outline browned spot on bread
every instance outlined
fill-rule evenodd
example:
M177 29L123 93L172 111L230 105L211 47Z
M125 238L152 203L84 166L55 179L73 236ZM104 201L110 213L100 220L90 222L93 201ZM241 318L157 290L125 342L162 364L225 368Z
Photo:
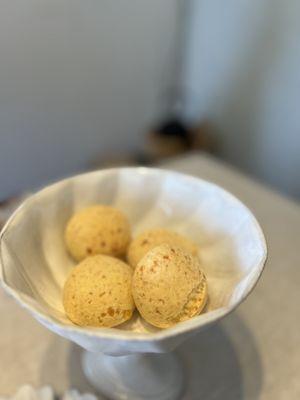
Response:
M114 309L111 307L109 307L107 311L110 316L113 317L115 313Z
M130 317L131 313L131 311L129 310L124 310L123 312L123 316L127 318Z

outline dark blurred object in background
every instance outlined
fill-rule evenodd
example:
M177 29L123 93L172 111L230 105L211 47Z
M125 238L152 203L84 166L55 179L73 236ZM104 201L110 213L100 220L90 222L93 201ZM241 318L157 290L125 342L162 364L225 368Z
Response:
M146 135L146 139L142 150L127 154L121 153L109 154L105 156L100 156L91 162L89 166L90 169L107 168L109 167L137 165L150 165L168 158L178 156L188 152L196 150L214 153L216 149L216 142L211 125L206 120L196 126L189 126L178 119L174 118L154 129L149 131Z
M156 129L148 133L145 149L145 154L152 162L159 161L166 158L180 155L189 151L200 150L210 152L214 152L215 147L213 135L212 131L208 122L203 122L197 126L189 126L178 119L170 119L170 120Z
M183 124L180 120L174 118L174 119L167 122L150 132L147 136L147 144L145 148L145 151L149 158L154 160L169 157L175 156L182 153L187 151L191 148L192 136L190 131L188 127Z

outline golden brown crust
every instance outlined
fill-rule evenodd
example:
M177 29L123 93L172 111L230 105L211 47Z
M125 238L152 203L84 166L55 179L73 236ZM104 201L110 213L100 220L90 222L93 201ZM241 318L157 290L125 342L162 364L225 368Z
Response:
M70 320L76 324L82 326L107 327L112 327L120 324L130 319L134 309L134 303L131 291L132 275L132 268L122 261L105 255L98 255L87 258L75 267L72 270L65 284L63 292L63 302L66 313Z
M135 269L133 278L132 287L133 295L137 309L146 321L155 326L162 328L168 327L191 318L199 314L204 308L207 298L207 285L206 278L200 267L199 259L177 247L164 244L153 249L144 256Z
M123 213L115 208L109 206L99 205L95 205L79 211L69 220L65 230L65 241L68 251L76 261L80 261L89 256L99 254L104 254L122 258L125 254L131 238L129 222Z
M186 251L195 256L198 254L198 248L196 244L189 239L173 231L165 229L159 228L145 231L136 237L130 244L128 248L127 255L127 261L134 269L138 263L147 253L149 251L155 247L165 243L179 247Z

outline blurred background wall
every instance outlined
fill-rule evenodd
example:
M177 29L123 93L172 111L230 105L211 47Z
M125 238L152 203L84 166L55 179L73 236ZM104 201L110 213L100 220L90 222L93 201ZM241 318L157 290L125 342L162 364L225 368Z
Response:
M213 122L218 140L218 154L235 165L282 191L300 199L300 48L299 44L300 30L300 2L296 0L254 0L248 1L230 0L225 2L218 0L191 0L189 18L190 23L186 39L186 60L184 77L185 99L184 105L186 118L191 121L207 118Z
M25 189L45 184L50 180L84 169L92 158L107 153L132 151L141 145L146 127L155 120L161 112L162 97L171 75L174 47L174 35L176 23L176 0L86 0L0 0L0 195L0 199Z
M112 153L133 152L142 147L147 129L163 115L168 91L175 81L176 64L179 60L176 45L181 46L184 67L178 84L182 91L182 116L189 124L209 120L217 143L216 154L247 172L290 195L300 198L300 48L300 3L296 0L254 0L250 1L228 0L112 0L0 0L0 199L25 189L43 185L48 181L83 170L93 158ZM184 40L177 40L183 3L188 10L185 19Z

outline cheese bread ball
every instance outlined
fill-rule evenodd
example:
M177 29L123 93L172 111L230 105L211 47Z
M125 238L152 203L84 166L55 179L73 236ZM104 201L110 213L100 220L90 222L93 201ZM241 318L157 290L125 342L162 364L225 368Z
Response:
M129 246L127 253L127 259L130 265L135 268L138 263L144 256L147 252L155 247L165 243L179 247L186 251L195 256L197 255L198 251L197 245L187 238L175 232L165 229L160 228L156 229L152 229L144 232L139 235L133 240Z
M74 214L68 223L65 232L65 241L68 251L76 261L80 261L89 256L99 254L105 254L117 257L121 257L125 255L131 236L129 223L125 215L120 211L110 206L100 205L96 205L84 209Z
M160 328L166 328L178 323L189 319L199 314L203 309L206 303L207 297L207 284L205 274L201 271L199 260L195 257L178 247L163 244L153 249L146 254L138 264L134 272L132 287L133 296L137 308L144 319L149 323Z
M63 295L63 304L67 315L70 320L76 324L81 326L104 327L114 327L130 319L134 309L134 303L131 291L132 275L132 268L122 261L113 257L102 255L98 255L89 257L73 268L64 286Z

